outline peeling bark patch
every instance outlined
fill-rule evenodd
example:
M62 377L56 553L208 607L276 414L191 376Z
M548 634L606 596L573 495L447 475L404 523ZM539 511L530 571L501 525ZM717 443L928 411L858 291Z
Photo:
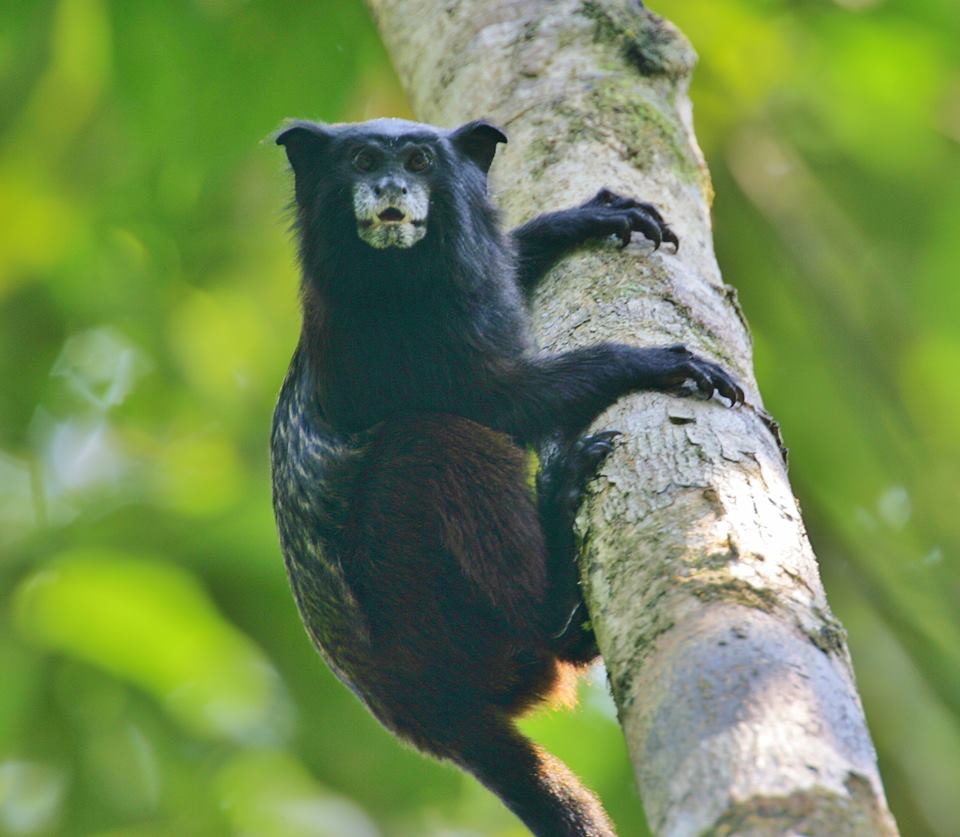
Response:
M801 834L813 837L832 835L893 835L896 831L886 813L878 805L873 787L864 776L851 772L845 783L848 795L844 795L820 786L816 786L785 796L756 797L732 804L724 815L709 828L701 832L702 837L726 837L730 835L764 835Z
M690 74L696 62L696 54L687 39L670 23L647 9L639 1L635 4L614 3L609 0L589 0L583 4L581 13L595 22L595 40L617 45L627 62L645 76L666 76L670 78L677 78Z

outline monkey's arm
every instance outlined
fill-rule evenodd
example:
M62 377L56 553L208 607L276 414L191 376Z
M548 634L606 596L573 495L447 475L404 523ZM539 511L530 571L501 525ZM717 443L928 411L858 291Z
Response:
M620 196L604 188L590 200L578 207L541 215L510 232L518 254L518 282L526 292L530 292L545 272L567 253L590 239L616 234L624 247L628 244L634 231L640 232L658 247L664 240L679 248L679 240L653 205Z
M732 377L719 366L692 353L681 345L653 348L639 348L623 344L605 343L547 357L524 360L477 388L474 407L477 421L510 434L522 442L536 444L550 434L558 432L571 436L578 433L619 397L633 391L650 390L682 395L693 392L684 385L690 380L701 395L708 398L716 391L734 404L743 403L744 393Z

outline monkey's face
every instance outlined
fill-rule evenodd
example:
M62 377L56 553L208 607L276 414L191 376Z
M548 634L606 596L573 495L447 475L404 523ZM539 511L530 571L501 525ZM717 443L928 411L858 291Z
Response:
M430 174L435 164L436 152L428 143L407 141L399 144L384 143L381 138L375 137L363 142L358 142L350 151L350 163L355 177L352 189L353 206L359 239L377 249L412 247L426 236L431 191Z
M279 133L275 142L285 146L294 173L302 243L308 253L313 242L325 241L334 247L349 246L351 240L378 250L409 250L428 237L428 230L435 225L461 227L463 207L471 200L463 195L485 194L487 173L498 143L507 141L501 131L482 121L472 122L452 131L398 119L383 119L359 124L328 125L299 121Z

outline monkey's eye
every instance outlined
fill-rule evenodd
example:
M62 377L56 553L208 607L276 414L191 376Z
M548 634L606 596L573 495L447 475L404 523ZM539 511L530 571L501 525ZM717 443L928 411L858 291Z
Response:
M425 151L418 149L411 153L406 162L406 167L409 171L417 173L422 172L429 168L432 162L430 155Z
M352 162L357 171L366 172L372 171L376 167L377 161L375 154L368 149L361 149L353 154Z

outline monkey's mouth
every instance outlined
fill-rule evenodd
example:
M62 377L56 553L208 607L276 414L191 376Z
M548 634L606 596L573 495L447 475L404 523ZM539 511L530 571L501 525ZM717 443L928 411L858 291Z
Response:
M361 228L370 228L376 226L385 227L391 227L408 224L418 228L425 226L425 219L411 217L401 209L394 207L388 207L375 215L374 217L358 218L358 226Z
M405 213L396 207L388 207L378 214L378 218L381 222L388 223L400 223L406 218Z

